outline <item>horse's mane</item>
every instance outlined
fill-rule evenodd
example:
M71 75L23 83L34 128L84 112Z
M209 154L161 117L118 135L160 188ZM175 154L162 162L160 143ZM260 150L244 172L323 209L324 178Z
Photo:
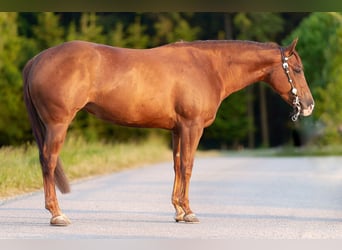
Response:
M213 46L225 46L228 44L240 44L241 46L250 45L254 45L259 47L268 48L279 48L280 46L276 43L272 42L268 42L264 43L254 41L242 40L202 40L192 41L190 42L181 40L164 46L176 47L180 46L183 47L187 46L192 47L202 48L204 49L208 48L213 48Z

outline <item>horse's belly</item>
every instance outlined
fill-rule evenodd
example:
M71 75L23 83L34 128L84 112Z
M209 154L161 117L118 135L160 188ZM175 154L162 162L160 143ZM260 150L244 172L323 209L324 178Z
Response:
M102 105L100 106L93 103L89 103L84 107L90 113L101 119L120 125L136 127L153 128L157 128L172 129L175 123L173 117L172 112L166 112L160 108L161 109L152 108L148 105L133 105L129 103L124 105L120 104L111 103L111 105Z

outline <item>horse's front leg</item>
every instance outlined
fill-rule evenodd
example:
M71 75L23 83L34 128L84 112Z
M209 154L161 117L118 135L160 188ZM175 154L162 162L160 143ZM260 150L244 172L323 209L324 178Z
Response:
M179 199L181 195L181 185L182 181L180 155L180 136L178 132L179 131L173 131L172 136L173 151L174 169L174 173L175 173L173 189L172 198L172 203L175 208L176 212L174 218L176 222L183 221L184 221L184 219L185 213L183 209L180 205L180 203Z
M180 156L179 163L175 159L175 180L176 192L174 189L173 196L174 196L173 201L177 201L174 204L176 211L176 221L183 221L193 223L198 223L199 221L195 215L192 211L189 204L189 194L190 182L195 154L198 144L203 132L203 126L198 125L186 126L185 125L180 128L180 133L179 146ZM175 149L174 152L175 155Z

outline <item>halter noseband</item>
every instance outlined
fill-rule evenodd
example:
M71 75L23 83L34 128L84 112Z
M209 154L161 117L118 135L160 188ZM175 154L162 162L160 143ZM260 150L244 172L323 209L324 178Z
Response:
M289 58L284 55L284 51L283 48L280 48L282 61L282 66L287 76L289 82L291 86L291 92L294 97L292 104L293 106L293 112L291 115L291 119L292 121L296 121L297 120L299 116L301 111L301 107L298 95L297 94L297 89L294 87L293 80L292 80L290 75L288 62L287 62Z

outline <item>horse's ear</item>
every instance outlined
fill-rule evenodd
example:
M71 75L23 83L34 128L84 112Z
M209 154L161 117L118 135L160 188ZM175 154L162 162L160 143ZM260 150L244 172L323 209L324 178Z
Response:
M290 56L292 55L295 49L296 45L298 41L298 38L295 38L292 43L288 46L286 47L285 52L285 56L289 57Z

